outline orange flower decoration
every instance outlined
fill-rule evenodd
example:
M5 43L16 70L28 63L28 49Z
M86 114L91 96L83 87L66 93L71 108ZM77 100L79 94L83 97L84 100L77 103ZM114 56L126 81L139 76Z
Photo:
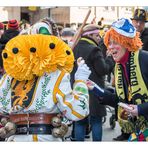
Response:
M7 43L5 48L3 52L3 56L4 66L6 73L18 80L20 81L25 80L29 80L33 79L34 76L41 76L46 72L50 73L62 68L66 70L70 73L73 68L74 58L73 53L70 47L60 39L58 37L45 35L37 34L35 35L20 35L12 39Z

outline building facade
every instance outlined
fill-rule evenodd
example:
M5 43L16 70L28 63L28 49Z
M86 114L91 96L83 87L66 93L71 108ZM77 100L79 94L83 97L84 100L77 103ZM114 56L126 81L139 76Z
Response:
M87 21L87 23L91 23L94 18L96 25L102 17L104 18L103 23L105 25L109 25L114 21L122 17L131 18L134 10L136 7L125 7L119 6L121 7L113 6L100 6L98 7L0 7L0 21L7 21L10 19L14 19L14 18L20 21L21 20L23 19L26 20L32 24L36 22L40 19L46 17L52 17L55 21L56 23L65 27L70 27L68 26L74 25L78 26L82 24L87 13L89 9L91 9L91 13Z

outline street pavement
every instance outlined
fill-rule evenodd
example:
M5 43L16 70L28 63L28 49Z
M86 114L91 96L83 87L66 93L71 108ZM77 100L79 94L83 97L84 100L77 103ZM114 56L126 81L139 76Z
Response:
M107 119L105 123L103 125L103 134L102 141L107 141L105 142L112 141L114 140L111 140L121 134L121 130L119 125L117 121L116 120L116 125L114 129L111 129L110 125L109 124L109 118L111 115L111 113L108 113L107 115Z

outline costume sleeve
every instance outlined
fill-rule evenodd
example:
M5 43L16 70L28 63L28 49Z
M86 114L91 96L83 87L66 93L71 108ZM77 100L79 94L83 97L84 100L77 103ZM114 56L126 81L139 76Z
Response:
M102 100L102 104L111 106L112 107L116 108L118 104L119 100L119 98L118 98L116 93L113 93L108 90L105 90L104 92L104 96Z
M88 105L89 98L88 89L85 83L83 82L75 82L73 90L71 89L70 80L70 75L66 73L63 78L59 86L58 93L57 91L56 97L57 101L57 105L61 112L69 119L75 121L80 120L86 117L89 113L89 103Z
M138 115L140 115L147 116L148 114L148 103L142 103L144 104L139 104L138 107Z
M108 105L115 108L117 107L119 101L117 95L116 94L109 91L105 89L104 88L104 93L103 94L95 88L95 89L92 90L93 93L97 96L100 103L100 104L107 105Z

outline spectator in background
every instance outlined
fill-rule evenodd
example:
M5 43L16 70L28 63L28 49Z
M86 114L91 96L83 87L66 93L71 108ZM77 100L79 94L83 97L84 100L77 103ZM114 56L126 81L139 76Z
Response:
M15 20L9 20L8 23L8 29L5 30L3 35L2 35L0 40L0 44L4 44L4 45L12 38L18 35L19 33L19 26L18 21L14 19Z
M29 22L25 20L22 20L19 24L20 32L22 32L27 29L31 27L29 26L31 26Z
M59 31L56 23L51 18L47 17L44 18L35 23L30 27L29 28L24 30L20 32L20 35L31 34L39 34L50 35L54 35L59 37Z
M98 46L101 37L99 34L99 26L97 25L91 24L85 26L82 31L81 37L79 41L75 47L73 51L74 53L75 59L78 59L78 57L82 57L85 61L86 63L89 67L92 73L91 72L90 79L92 80L103 87L104 87L105 80L104 79L106 74L107 74L111 71L114 66L114 63L109 59L105 60L101 50ZM104 105L101 105L93 93L89 92L90 97L89 102L90 113L88 117L75 123L74 134L75 132L75 140L78 141L84 141L87 123L90 122L91 127L92 131L92 137L93 141L101 141L102 139L102 117L106 116L106 109ZM74 81L74 79L73 81L75 70L76 72L77 67L75 64L73 71L71 75L72 79L72 85Z
M72 41L74 36L76 32L76 31L70 28L64 28L61 32L61 39L65 42L70 46L72 46Z
M4 26L4 32L8 27L7 28L8 24L8 21L4 21L2 22Z
M0 79L4 73L2 59L1 55L0 58ZM0 39L1 37L4 32L4 24L0 22ZM0 56L2 52L2 51L1 49L0 52Z
M8 29L4 31L2 35L1 34L0 43L0 77L4 74L3 63L3 61L1 55L2 51L4 48L7 42L11 39L19 34L19 25L17 20L11 20L9 21L8 22Z
M60 25L56 26L58 27L59 35L61 36L63 28L64 27Z
M101 28L99 29L103 28L103 23L101 23L105 20L104 19L102 16L99 22L98 20L98 26Z
M4 32L4 24L0 22L0 39L1 37Z
M134 13L133 18L131 18L132 20L132 22L137 31L140 32L140 39L141 39L143 44L142 49L148 51L148 28L145 28L145 23L148 22L146 12L144 9L136 9Z

